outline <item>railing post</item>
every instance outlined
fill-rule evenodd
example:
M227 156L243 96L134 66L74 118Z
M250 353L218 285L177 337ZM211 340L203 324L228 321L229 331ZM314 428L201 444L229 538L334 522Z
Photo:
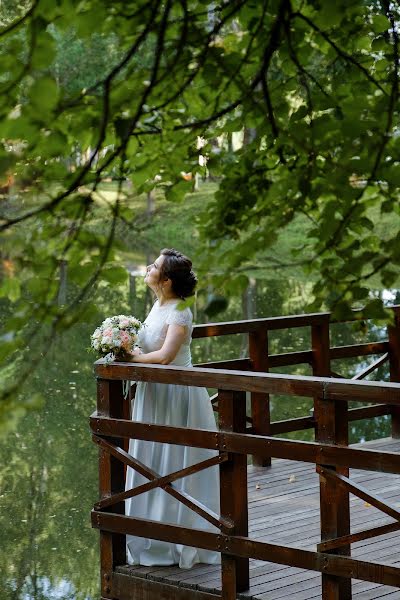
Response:
M126 564L126 535L100 531L101 594L103 599L113 599L112 589L113 573L116 565ZM100 499L105 498L115 492L123 491L125 481L124 464L100 448L99 453L99 479ZM99 415L116 418L124 418L124 402L122 386L122 382L99 379L97 383L97 411ZM112 506L112 512L124 514L124 502ZM122 441L113 439L119 443L122 447Z
M252 370L260 372L268 372L269 368L268 351L268 331L265 327L253 332L249 332L249 356L252 362ZM270 425L270 403L269 394L251 392L251 414L254 433L260 435L270 435L271 428ZM271 459L254 456L252 458L253 465L266 467L271 465Z
M321 542L351 533L350 532L350 515L349 496L348 492L320 475L320 500ZM348 445L348 420L347 405L345 401L336 402L325 397L314 397L314 414L316 422L316 441L338 445ZM316 324L312 326L313 375L330 377L330 353L329 314L323 322ZM351 600L351 579L322 574L322 600ZM350 555L350 546L348 545L331 552L343 555ZM341 474L348 476L348 468L336 469Z
M394 307L394 324L389 326L388 327L389 349L389 358L390 380L392 382L400 382L400 307ZM391 408L392 430L392 438L400 438L400 406L396 406L392 405Z
M233 535L248 536L248 503L247 480L247 455L230 453L228 461L220 464L220 498L221 516L231 519L234 524ZM245 432L246 424L246 399L245 392L218 390L219 402L219 427L221 431ZM222 551L221 555L222 583L222 600L235 600L237 592L246 591L249 587L249 559L231 556Z

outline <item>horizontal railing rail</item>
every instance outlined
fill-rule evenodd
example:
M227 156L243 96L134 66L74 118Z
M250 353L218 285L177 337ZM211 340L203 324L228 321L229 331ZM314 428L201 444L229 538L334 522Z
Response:
M177 427L109 418L100 416L95 413L90 418L91 431L98 437L113 437L130 438L184 446L218 450L242 455L257 454L263 456L340 467L345 466L356 469L400 474L400 454L390 452L344 447L323 443L267 437L246 433L239 433Z
M361 320L365 321L365 317L360 318L354 310L354 316L343 319L335 319L330 312L324 312L261 318L235 321L200 324L194 326L193 331L193 338L211 337L225 335L229 335L257 331L261 328L265 328L269 330L276 330L303 327L314 325L322 324L328 319L331 324L336 324L352 322ZM400 311L400 305L394 305L389 308L395 311Z
M310 397L318 395L325 399L346 402L353 401L370 402L400 405L400 384L387 382L345 380L337 378L293 375L191 367L183 367L167 365L121 362L110 365L103 358L95 362L95 371L97 376L102 379L113 380L156 381L160 383L171 383L199 387L209 387L228 390L280 394Z

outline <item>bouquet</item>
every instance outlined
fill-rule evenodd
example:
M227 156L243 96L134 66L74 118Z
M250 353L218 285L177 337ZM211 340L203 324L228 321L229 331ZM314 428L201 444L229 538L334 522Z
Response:
M91 347L103 356L111 355L109 357L110 361L119 357L122 358L127 354L135 347L138 337L139 330L142 326L141 322L133 316L118 315L112 317L106 318L101 325L97 328L91 336Z

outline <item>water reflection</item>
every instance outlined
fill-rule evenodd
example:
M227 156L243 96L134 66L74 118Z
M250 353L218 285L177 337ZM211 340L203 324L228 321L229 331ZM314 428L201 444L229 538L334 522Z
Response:
M98 574L98 532L90 529L89 512L97 496L97 452L91 441L87 421L95 406L95 383L92 373L93 356L86 351L89 335L101 319L110 314L130 312L142 319L150 308L152 299L140 276L131 275L129 290L106 291L98 303L99 314L90 322L78 326L59 337L47 358L38 368L34 379L25 394L43 393L45 400L43 408L24 417L19 423L17 430L10 434L0 447L1 470L0 519L2 542L0 549L0 586L3 598L14 600L91 600L99 597ZM254 281L244 295L230 299L229 308L215 320L231 320L302 312L307 290L289 280ZM193 357L195 362L233 358L247 355L247 341L244 335L194 340ZM308 327L271 333L270 353L301 350L310 348L310 332ZM332 327L332 341L335 346L384 339L387 333L373 326L364 332L349 325ZM308 398L272 397L272 417L277 420L309 414L311 403ZM387 418L351 424L351 441L385 436L390 432ZM354 359L335 361L334 369L348 378L375 359L368 356L366 360ZM279 370L289 373L311 374L307 364ZM388 379L387 364L374 374L375 378ZM291 436L311 440L311 432L304 431ZM207 321L200 305L197 309L197 322Z

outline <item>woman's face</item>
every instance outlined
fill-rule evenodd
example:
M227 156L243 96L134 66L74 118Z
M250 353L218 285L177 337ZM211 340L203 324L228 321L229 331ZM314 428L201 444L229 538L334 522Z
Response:
M147 285L154 291L158 288L160 280L160 268L165 258L164 255L160 255L154 262L146 267L146 274L144 280Z

